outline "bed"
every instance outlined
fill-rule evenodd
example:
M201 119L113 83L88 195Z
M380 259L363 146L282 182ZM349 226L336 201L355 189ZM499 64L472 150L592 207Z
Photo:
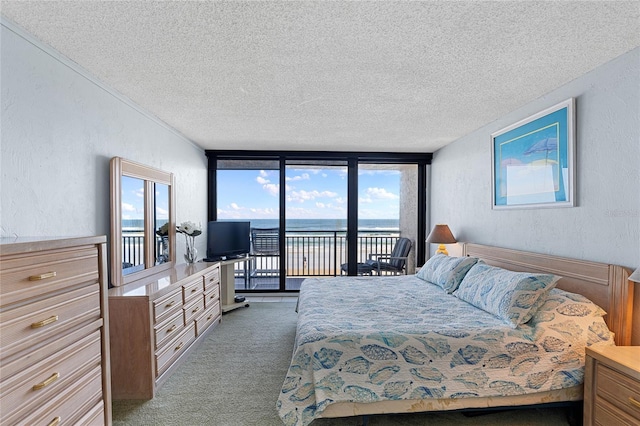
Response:
M475 307L444 290L415 276L381 277L346 277L304 280L299 297L299 318L292 360L276 406L284 423L293 426L310 424L315 418L529 405L581 400L585 345L630 345L633 288L623 267L465 243L463 247L464 256L481 259L487 266L563 277L546 289L530 320L517 326ZM553 314L557 311L569 312L568 316Z

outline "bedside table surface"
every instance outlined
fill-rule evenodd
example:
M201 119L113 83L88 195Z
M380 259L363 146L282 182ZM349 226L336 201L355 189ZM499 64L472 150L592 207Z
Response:
M599 361L611 366L640 381L640 346L603 346L599 347L590 347L586 348L586 354Z

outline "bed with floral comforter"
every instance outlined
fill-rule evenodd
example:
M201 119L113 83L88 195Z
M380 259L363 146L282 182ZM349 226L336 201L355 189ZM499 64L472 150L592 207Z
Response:
M393 277L344 277L325 279L308 279L303 282L299 298L297 332L291 363L277 402L279 414L286 425L307 425L328 406L337 402L377 402L387 400L409 399L494 397L532 393L576 386L583 382L584 347L596 344L613 345L612 336L601 316L605 313L582 296L553 289L530 321L513 328L495 316L446 292L440 287L413 276Z

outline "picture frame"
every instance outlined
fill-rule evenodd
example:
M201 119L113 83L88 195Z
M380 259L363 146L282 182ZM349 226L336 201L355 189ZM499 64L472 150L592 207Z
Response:
M575 207L575 98L570 98L498 131L491 134L492 172L492 208L496 210L507 209Z

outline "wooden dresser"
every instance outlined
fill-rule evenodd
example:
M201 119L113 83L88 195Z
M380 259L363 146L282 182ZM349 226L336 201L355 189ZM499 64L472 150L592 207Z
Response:
M640 346L611 346L611 347L591 348L586 348L584 403L584 422L585 426L594 425L640 425Z
M180 265L155 276L109 290L112 391L112 399L153 399L157 390L188 353L221 319L220 288L220 268L218 263L199 262L192 265Z
M80 238L20 239L1 239L0 248L0 424L5 425L96 425L111 424L111 411L107 303L107 291L106 236Z

